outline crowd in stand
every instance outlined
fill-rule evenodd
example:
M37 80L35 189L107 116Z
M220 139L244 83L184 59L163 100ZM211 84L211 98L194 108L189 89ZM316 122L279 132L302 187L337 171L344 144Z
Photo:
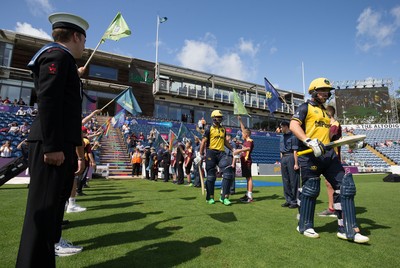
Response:
M26 104L21 97L19 100L15 99L13 100L15 101L12 101L8 98L10 97L5 97L5 99L3 99L0 95L0 103L9 105L18 106L25 106Z

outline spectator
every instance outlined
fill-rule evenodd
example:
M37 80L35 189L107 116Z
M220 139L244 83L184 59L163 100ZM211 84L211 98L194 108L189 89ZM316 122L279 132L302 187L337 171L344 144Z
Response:
M3 100L3 104L11 104L11 100L10 102L9 97L7 97Z
M145 140L145 136L144 136L143 132L140 132L138 137L138 141L139 140L143 142Z
M26 104L21 97L18 102L18 105L22 105L25 106Z
M16 122L12 122L14 123L9 124L10 129L9 129L8 133L17 134L18 134L19 130L18 124Z
M27 122L24 122L20 127L19 125L19 130L20 134L24 135L23 136L28 134L29 132L29 128L30 128Z
M25 116L26 115L26 111L24 111L23 107L20 107L18 111L16 113L17 116Z
M0 156L4 158L10 158L12 155L13 148L11 147L11 143L8 139L0 148Z
M141 154L139 150L139 148L135 148L134 152L131 159L132 167L132 177L137 176L139 176L140 167L141 161L142 163L142 158Z

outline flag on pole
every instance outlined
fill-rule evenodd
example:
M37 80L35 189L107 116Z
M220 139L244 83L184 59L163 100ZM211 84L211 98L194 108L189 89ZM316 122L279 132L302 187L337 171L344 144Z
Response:
M176 139L177 137L175 133L170 129L169 134L169 139L168 137L169 143L169 150L171 151L174 146L175 148L175 146L177 143L177 139Z
M108 118L106 123L105 130L105 136L108 137L110 127L111 123L111 118Z
M282 106L282 101L281 101L279 93L277 91L272 85L266 78L264 78L265 82L266 95L268 108L269 109L271 113L273 113L279 108Z
M246 115L250 117L250 116L247 111L239 96L235 90L233 88L233 92L234 110L234 115Z
M111 120L111 124L112 124L114 128L118 128L120 127L124 124L125 118L125 110L123 109L115 115Z
M139 105L132 92L131 87L129 87L124 91L115 99L117 103L123 107L126 110L133 115L141 114L143 112L142 111Z
M101 42L105 42L106 39L117 41L121 38L126 37L131 35L131 31L128 26L121 13L119 11L116 16L111 23L105 32L102 38Z
M156 152L159 148L161 143L162 144L167 144L167 143L159 132L160 131L156 130L156 137L154 143L153 141L153 146L156 150Z
M183 138L189 138L189 137L191 133L189 129L183 124L183 123L182 121L178 132L177 140L182 142Z
M159 17L159 23L162 23L167 21L169 19L166 17Z

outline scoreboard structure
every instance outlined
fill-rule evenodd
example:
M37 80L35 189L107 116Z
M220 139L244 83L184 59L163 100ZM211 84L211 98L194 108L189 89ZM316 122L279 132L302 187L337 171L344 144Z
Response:
M397 108L397 104L394 97L393 83L391 79L372 79L358 80L336 81L332 83L335 89L333 98L332 99L336 108L336 116L344 121L360 118L359 119L372 118L375 123L398 123Z

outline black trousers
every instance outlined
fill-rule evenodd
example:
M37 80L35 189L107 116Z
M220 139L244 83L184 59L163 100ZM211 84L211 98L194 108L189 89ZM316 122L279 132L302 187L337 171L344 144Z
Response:
M65 204L69 197L73 186L74 175L77 165L75 150L75 146L71 144L64 144L63 150L65 157L64 163L60 166L49 165L44 163L44 156L41 142L29 143L29 163L30 181L26 211L22 232L16 267L55 267L55 257L54 244L60 240L61 236L61 228L64 212Z
M169 181L170 174L169 171L170 163L163 163L164 173L163 171L164 175L164 181Z

